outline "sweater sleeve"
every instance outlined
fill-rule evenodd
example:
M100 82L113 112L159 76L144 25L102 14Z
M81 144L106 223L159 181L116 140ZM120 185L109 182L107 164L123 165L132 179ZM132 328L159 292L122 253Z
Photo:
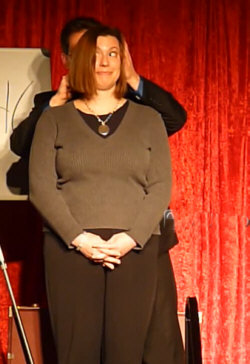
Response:
M162 121L159 114L154 113L154 119L149 130L151 136L150 159L150 163L147 175L147 179L146 194L142 202L137 216L132 227L127 232L137 243L139 247L143 248L145 244L153 233L161 220L165 209L166 209L170 201L172 177L171 174L171 166L170 153L167 135Z
M34 205L49 225L62 239L69 247L74 238L82 232L82 228L71 213L69 208L59 190L57 187L56 158L56 149L57 125L49 110L44 112L38 121L33 140L30 156L29 171L30 193L30 200Z

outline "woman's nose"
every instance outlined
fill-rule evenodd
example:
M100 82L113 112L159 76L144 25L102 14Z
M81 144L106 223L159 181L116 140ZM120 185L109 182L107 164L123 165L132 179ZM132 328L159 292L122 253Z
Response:
M108 65L108 55L103 54L101 57L100 64L100 65L104 66Z

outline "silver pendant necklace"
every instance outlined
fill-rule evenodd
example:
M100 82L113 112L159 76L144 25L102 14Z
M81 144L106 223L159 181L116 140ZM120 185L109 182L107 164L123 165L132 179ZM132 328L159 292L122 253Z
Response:
M98 128L98 133L103 136L107 136L109 134L110 130L109 125L108 127L107 123L110 119L118 107L120 102L120 100L119 100L114 109L111 113L109 113L105 120L102 120L89 106L84 99L83 101L87 108L96 118L100 124Z

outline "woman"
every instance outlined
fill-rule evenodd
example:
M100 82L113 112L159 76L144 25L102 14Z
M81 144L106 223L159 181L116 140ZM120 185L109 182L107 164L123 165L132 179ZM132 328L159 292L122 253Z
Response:
M105 27L87 30L73 51L69 76L70 88L79 96L74 101L44 112L38 123L32 146L30 162L30 199L43 216L49 228L45 235L44 253L48 299L58 354L59 364L143 364L159 364L167 359L146 353L149 360L144 361L144 350L154 306L159 243L159 222L170 199L171 179L170 157L166 132L160 117L154 110L125 100L126 83L124 73L124 43L119 31ZM169 363L181 363L170 359Z

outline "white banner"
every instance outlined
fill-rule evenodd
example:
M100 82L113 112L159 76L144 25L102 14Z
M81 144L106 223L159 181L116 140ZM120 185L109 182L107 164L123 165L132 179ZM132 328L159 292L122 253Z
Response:
M20 195L18 188L7 187L6 176L12 164L18 161L18 157L14 153L10 151L9 142L10 135L15 127L23 120L27 117L33 106L33 99L35 94L43 91L47 91L51 89L50 60L41 49L13 48L0 48L0 200L26 199L27 196Z

